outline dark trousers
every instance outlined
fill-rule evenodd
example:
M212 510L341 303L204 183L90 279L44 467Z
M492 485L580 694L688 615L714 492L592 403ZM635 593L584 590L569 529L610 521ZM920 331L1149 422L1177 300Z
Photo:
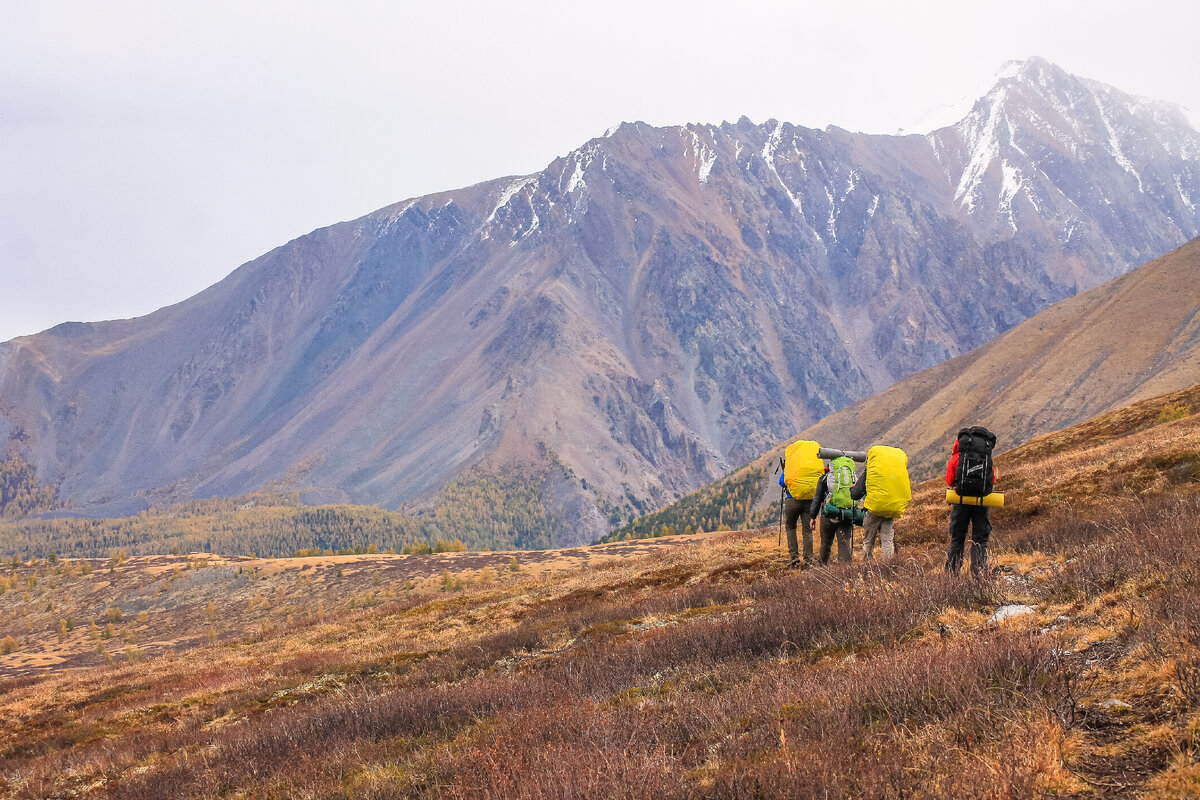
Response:
M990 508L985 506L952 505L950 517L950 544L945 567L947 572L958 573L962 564L968 526L971 526L971 571L973 575L981 575L987 572L987 546L991 531Z
M823 515L820 522L821 534L821 541L819 555L819 564L824 565L828 564L831 554L832 544L836 534L838 562L848 563L852 561L853 522L847 521L835 521Z
M791 564L798 564L800 560L800 552L797 537L797 523L800 522L803 529L803 556L805 565L811 565L813 557L813 545L809 511L811 500L802 500L791 497L786 497L784 503L785 523L789 552L789 556Z

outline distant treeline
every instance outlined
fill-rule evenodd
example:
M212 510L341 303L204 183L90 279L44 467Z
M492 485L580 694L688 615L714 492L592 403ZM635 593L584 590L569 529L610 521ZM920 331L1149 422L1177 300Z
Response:
M229 510L206 510L203 503L189 505L189 510L148 511L128 518L27 520L0 525L0 551L25 557L47 555L52 551L63 557L103 557L119 550L131 555L199 552L269 556L284 556L310 548L335 551L373 546L378 550L399 549L416 541L429 542L436 538L427 524L406 515L371 507L347 506L313 507L275 505Z
M18 518L34 512L50 510L54 507L56 495L55 488L38 485L33 467L15 454L10 454L6 459L0 462L0 518Z
M291 556L299 552L366 552L370 547L379 552L419 552L443 542L460 542L471 550L541 549L552 546L554 533L565 523L543 503L544 484L558 467L552 464L541 474L513 469L500 474L471 473L442 490L434 507L417 515L366 506L345 505L309 507L291 498L265 493L243 498L196 501L164 509L153 509L128 518L85 519L75 518L0 520L0 555L44 558L51 552L70 557L106 557L121 549L128 555L204 552L233 555Z
M764 478L762 468L749 468L708 486L659 511L641 517L603 538L605 542L709 531L739 529L764 525L770 520L770 508L755 511L753 507Z
M510 468L497 473L472 471L440 491L432 507L413 514L357 505L304 506L293 496L264 492L242 497L195 501L122 518L12 519L54 507L54 489L38 486L28 465L16 458L0 463L0 482L9 518L0 520L0 556L43 557L52 552L69 557L107 557L118 551L134 555L199 552L276 557L329 552L420 552L441 542L460 542L470 550L544 549L555 546L555 539L570 523L559 509L546 504L554 482L583 483L552 454L540 470ZM662 510L641 517L605 537L605 541L765 525L771 512L752 509L764 473L752 469L717 483ZM615 524L622 517L613 506L609 517Z

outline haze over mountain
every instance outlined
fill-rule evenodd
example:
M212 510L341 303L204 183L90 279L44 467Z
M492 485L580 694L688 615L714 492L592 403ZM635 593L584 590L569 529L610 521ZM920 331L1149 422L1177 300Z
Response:
M619 520L713 479L797 430L918 370L977 347L1047 306L1174 248L1200 232L1200 136L1173 105L1131 97L1036 59L1009 66L961 122L924 136L879 136L748 121L660 128L629 122L550 164L544 171L410 200L295 240L238 269L222 282L183 302L135 320L65 325L0 345L0 436L73 506L113 511L184 498L237 494L263 486L306 491L308 499L419 507L452 480L487 482L494 473L514 471L535 485L548 514L568 521L565 544L590 540Z

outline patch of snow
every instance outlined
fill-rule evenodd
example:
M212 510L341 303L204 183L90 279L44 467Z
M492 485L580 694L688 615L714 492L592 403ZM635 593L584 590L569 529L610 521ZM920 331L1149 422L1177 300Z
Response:
M1184 187L1182 181L1182 176L1179 174L1174 174L1174 179L1175 185L1180 196L1184 202L1193 212L1197 211L1196 203Z
M1029 155L1016 141L1016 133L1019 127L1011 124L1008 126L1009 132L1008 142L1011 149L1023 156L1029 159ZM1035 122L1041 120L1035 114L1028 114L1029 119L1026 122Z
M871 204L867 212L867 218L868 220L872 219L878 208L880 200L880 195L875 194Z
M1036 184L1024 186L1025 191L1024 196L1033 207L1035 211L1041 214L1043 209L1039 199L1045 197L1044 188Z
M799 214L802 220L805 219L804 210L799 196L793 194L780 175L774 163L774 155L782 136L783 123L779 122L769 137L762 152L762 156L768 167ZM822 237L814 230L818 238Z
M1002 213L1007 213L1011 226L1015 232L1017 229L1013 212L1013 200L1023 187L1019 170L1004 159L1001 163L1002 181L998 210Z
M540 218L531 197L530 208L532 219L528 228L519 238L523 240L539 228L540 224ZM510 247L514 247L518 240L514 240L509 243Z
M389 223L397 221L412 208L416 205L418 199L412 199L403 204L403 206L391 214L389 218Z
M975 196L990 165L999 155L998 129L1004 118L1003 104L1006 98L1006 91L1002 89L992 93L987 111L976 110L957 126L971 153L968 163L961 176L953 200L960 205L966 204L969 212L975 208Z
M699 183L706 184L717 156L715 150L711 149L703 142L695 131L690 131L691 137L691 150L693 158L697 163L697 172Z
M570 156L574 162L574 168L565 191L570 194L587 189L586 173L598 154L604 154L599 144L591 144L570 154ZM602 155L602 161L607 157ZM560 192L561 190L561 178L560 180Z
M836 204L834 196L830 189L827 187L825 189L829 206L829 213L826 226L830 240L836 242Z
M952 165L954 161L953 157L945 153L946 143L941 134L935 133L927 135L926 140L930 145L933 156L941 168L942 172L946 179L947 183L954 184L954 179L952 173Z
M1101 119L1109 136L1109 146L1111 153L1122 168L1137 179L1139 192L1144 193L1144 188L1140 176L1124 153L1117 134L1105 109L1105 104L1097 97L1097 105Z
M567 190L568 194L575 192L576 190L586 188L585 171L587 164L578 158L575 161L575 169L568 183Z
M807 175L808 171L805 161L805 153L799 149L798 143L793 138L793 151L797 157L797 164L801 170L803 172Z
M571 223L575 221L574 212L580 210L582 206L586 211L589 197L587 175L588 169L595 160L596 155L601 155L601 168L606 163L604 154L604 150L600 144L593 143L572 153L570 157L575 163L575 168L566 184L565 193L572 197L571 209L566 216L566 222ZM559 192L563 192L563 179L559 178L558 184ZM566 175L565 168L562 176Z
M495 218L497 213L503 208L521 191L537 181L538 175L521 177L517 179L502 191L495 207L481 225L482 239L488 239L490 235L488 228Z

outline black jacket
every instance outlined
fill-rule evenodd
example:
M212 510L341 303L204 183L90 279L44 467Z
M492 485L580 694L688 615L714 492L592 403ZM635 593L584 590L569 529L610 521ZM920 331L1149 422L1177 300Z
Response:
M830 473L826 472L819 481L809 511L809 517L815 519L821 513L829 493L828 486L828 477Z
M854 500L861 500L866 494L866 470L865 468L850 491L851 498Z

